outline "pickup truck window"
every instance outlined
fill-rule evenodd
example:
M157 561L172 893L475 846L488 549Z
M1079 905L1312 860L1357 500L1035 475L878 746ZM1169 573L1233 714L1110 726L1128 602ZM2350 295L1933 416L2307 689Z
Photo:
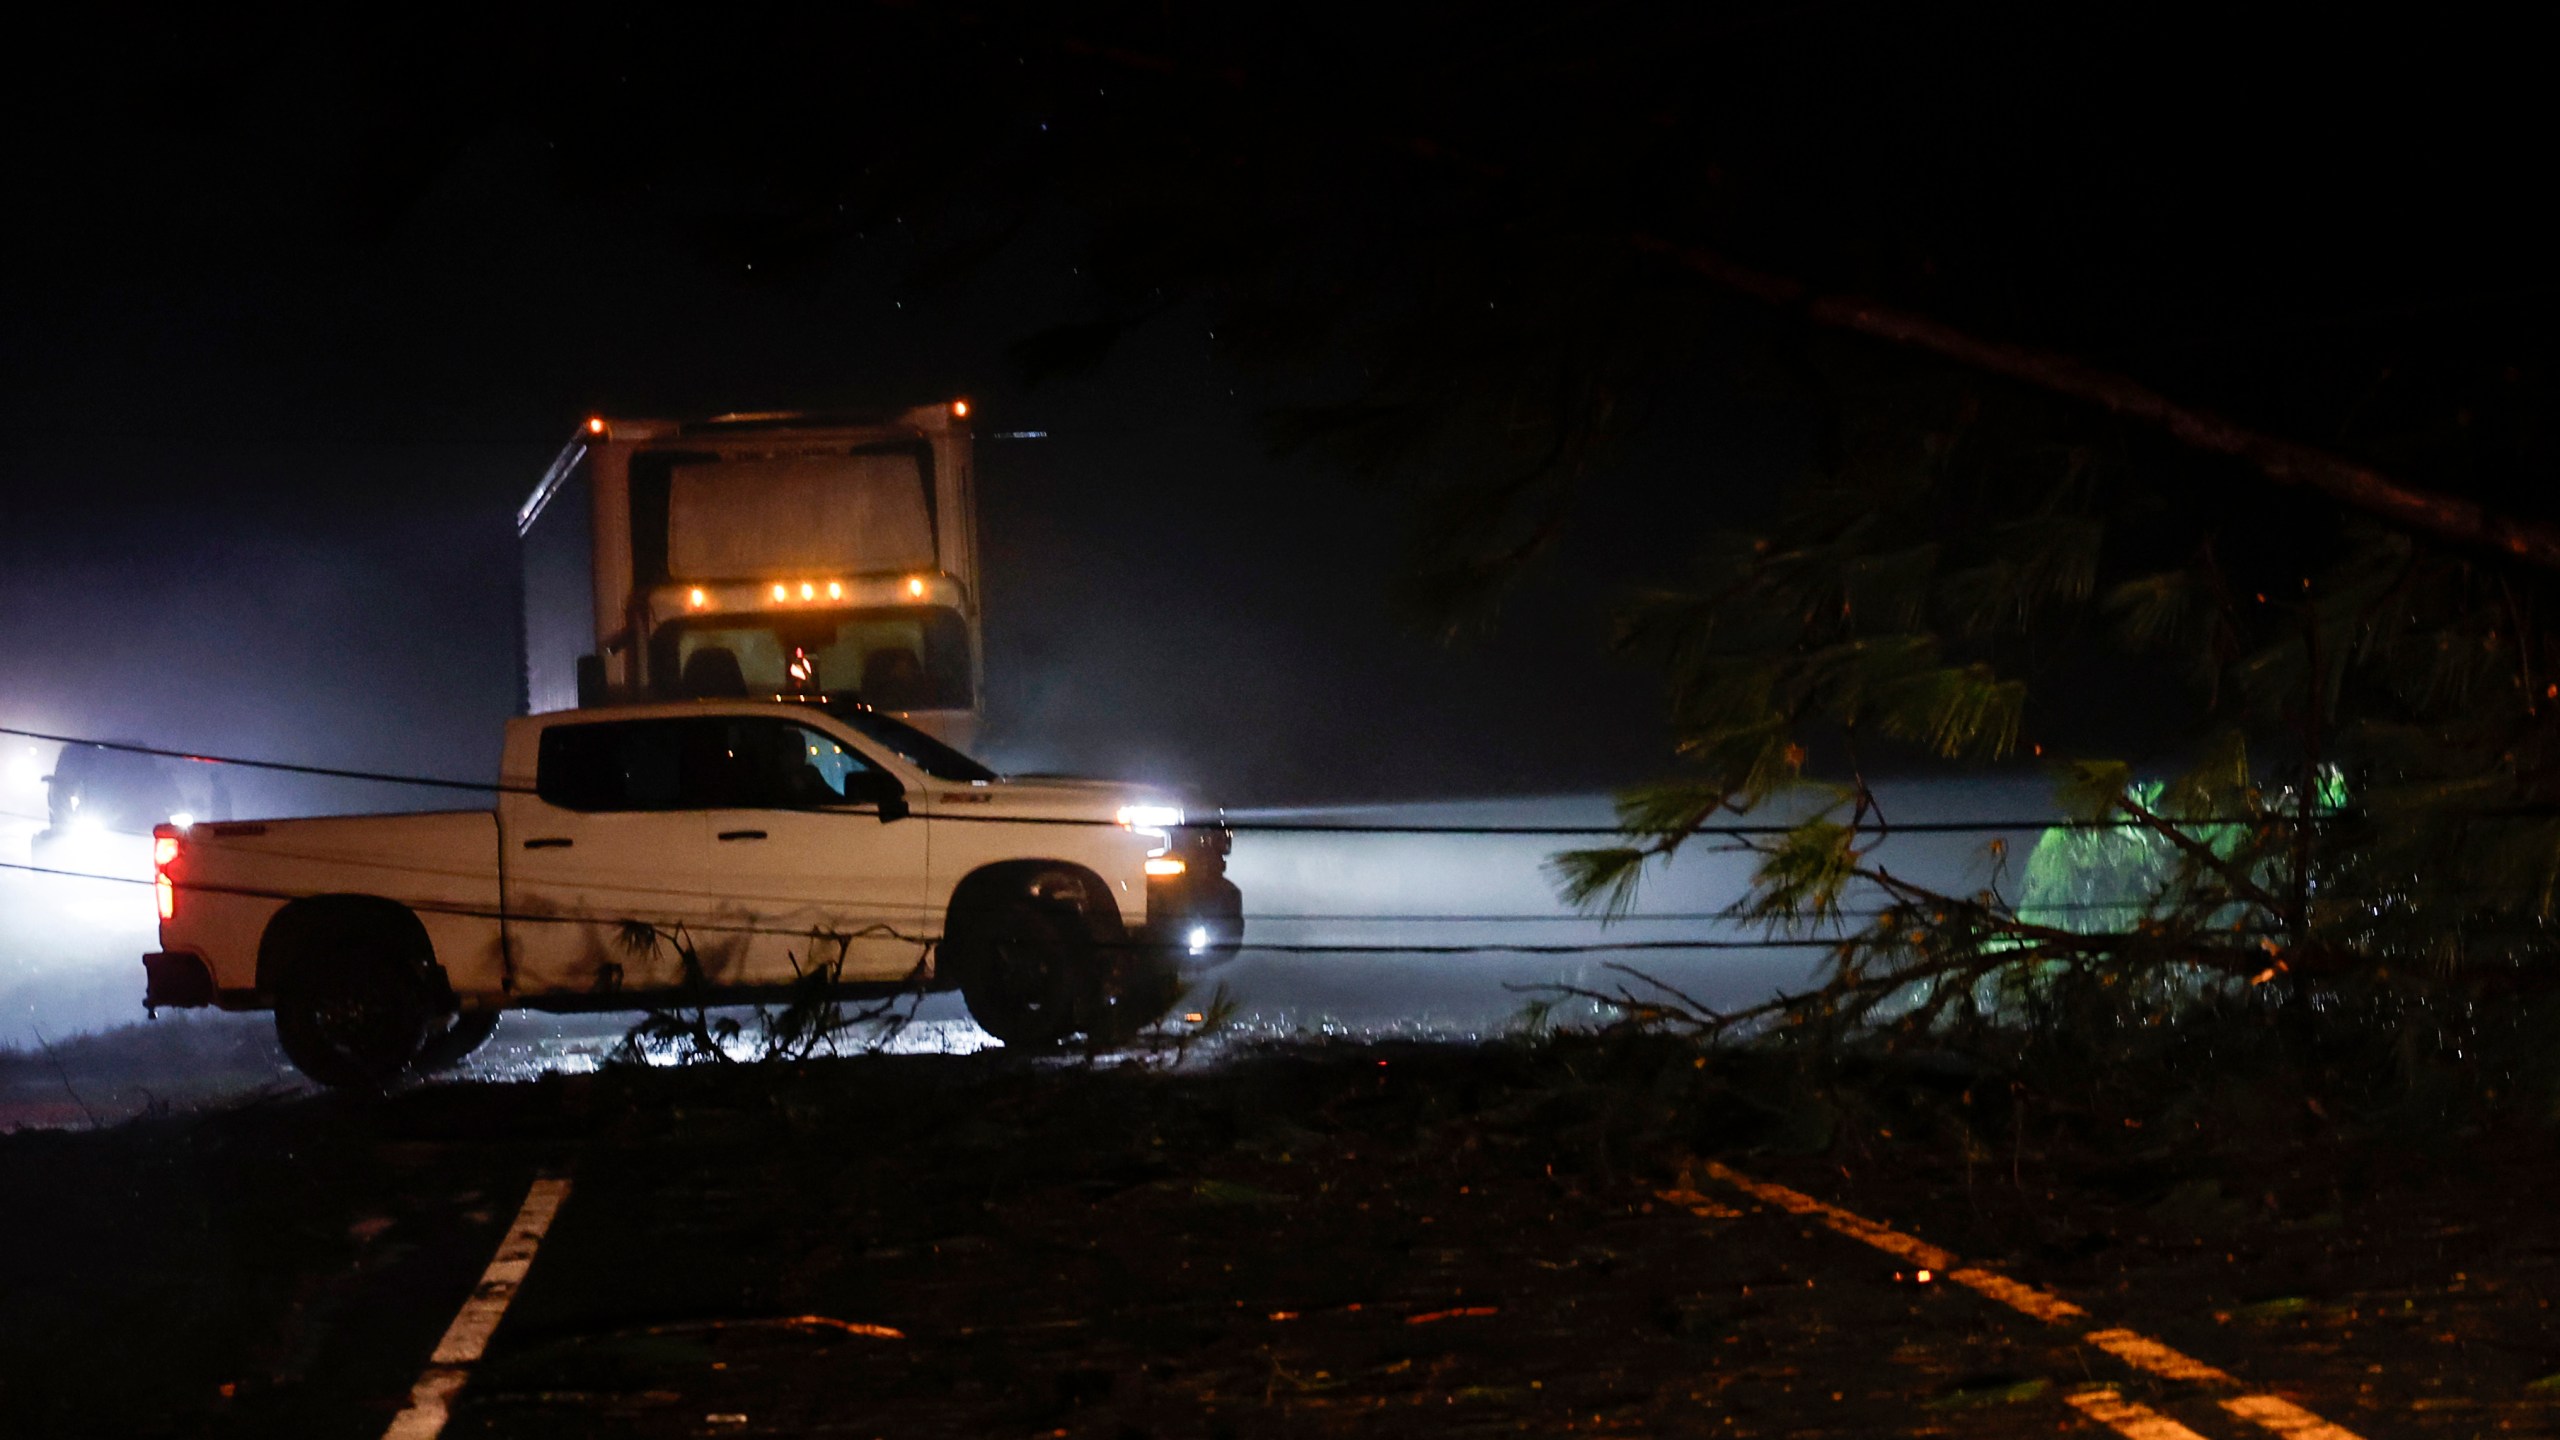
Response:
M702 760L711 808L801 809L876 802L895 781L835 738L803 726L772 718L746 717L700 722L711 730Z
M558 724L545 728L538 751L536 789L542 800L562 808L588 812L730 809L802 809L876 802L895 781L848 746L814 729L773 717L704 717Z
M554 724L543 731L538 749L536 791L543 801L565 809L590 812L671 810L701 807L698 798L687 795L684 781L687 732L701 722L686 720Z

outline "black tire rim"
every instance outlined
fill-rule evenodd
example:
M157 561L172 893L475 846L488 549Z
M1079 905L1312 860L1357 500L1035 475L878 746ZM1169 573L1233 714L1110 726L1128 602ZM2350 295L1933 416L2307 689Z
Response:
M995 1001L1001 1008L1030 1019L1051 1022L1061 1021L1067 1008L1063 1003L1061 979L1064 966L1054 943L1009 937L994 941L989 948ZM1063 1033L1063 1023L1051 1026Z
M422 1029L419 1007L391 984L363 984L350 974L312 995L303 1006L311 1035L326 1050L361 1072L385 1078L399 1072L416 1048Z

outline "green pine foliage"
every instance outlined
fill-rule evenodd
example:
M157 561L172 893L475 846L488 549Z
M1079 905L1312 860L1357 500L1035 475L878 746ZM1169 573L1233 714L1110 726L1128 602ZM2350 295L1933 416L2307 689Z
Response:
M1614 916L1634 902L1646 870L1704 832L1756 850L1757 874L1730 914L1773 935L1834 938L1819 984L1736 1014L1646 1003L1708 1032L1951 1037L2170 1014L2201 997L2259 996L2304 1014L2379 985L2454 986L2470 994L2546 984L2560 915L2560 649L2545 630L2546 580L2483 556L2449 553L2368 524L2312 512L2278 542L2162 496L2195 485L2195 465L2054 443L2033 415L1990 419L1970 400L1936 426L1889 412L1765 529L1713 539L1691 584L1639 597L1626 611L1620 641L1661 668L1674 727L1677 773L1622 797L1620 843L1556 856L1550 872L1568 899ZM1914 886L1879 860L1891 829L1869 776L1877 764L1955 769L2024 758L2050 767L2061 824L2016 867L1993 845L1991 883L1968 895ZM2039 701L2072 673L2056 656L2156 672L2159 739L2142 759L2085 753L2039 718ZM1785 834L1731 836L1735 816L1785 814Z

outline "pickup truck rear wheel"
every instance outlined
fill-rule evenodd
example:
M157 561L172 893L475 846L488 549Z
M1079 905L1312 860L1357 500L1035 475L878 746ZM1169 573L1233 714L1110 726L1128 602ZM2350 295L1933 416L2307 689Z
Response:
M944 941L944 961L958 973L961 993L973 1020L1010 1048L1038 1048L1058 1044L1078 1025L1077 981L1092 970L1094 945L1083 915L1072 906L1056 901L1009 898L986 905Z
M318 1083L335 1088L378 1090L389 1086L414 1067L438 1014L414 964L398 953L397 939L350 924L301 955L282 978L274 1005L279 1045L298 1069Z
M500 1012L494 1009L460 1012L452 1016L449 1023L427 1037L412 1067L420 1073L431 1073L449 1069L459 1064L484 1045L498 1027Z

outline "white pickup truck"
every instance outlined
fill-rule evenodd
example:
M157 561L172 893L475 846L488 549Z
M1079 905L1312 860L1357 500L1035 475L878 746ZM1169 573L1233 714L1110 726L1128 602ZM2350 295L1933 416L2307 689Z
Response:
M1158 1018L1177 996L1183 956L1230 952L1241 940L1241 896L1224 876L1225 830L1185 826L1180 811L1132 787L1091 781L1002 777L926 734L861 706L719 700L545 713L508 722L496 810L160 826L153 835L161 950L144 957L147 1005L274 1011L282 1047L301 1070L326 1085L373 1087L458 1060L487 1037L502 1009L627 1010L667 1003L735 1003L769 997L821 966L838 994L883 995L918 986L959 990L979 1024L1008 1045L1050 1045L1077 1033L1113 1041Z

